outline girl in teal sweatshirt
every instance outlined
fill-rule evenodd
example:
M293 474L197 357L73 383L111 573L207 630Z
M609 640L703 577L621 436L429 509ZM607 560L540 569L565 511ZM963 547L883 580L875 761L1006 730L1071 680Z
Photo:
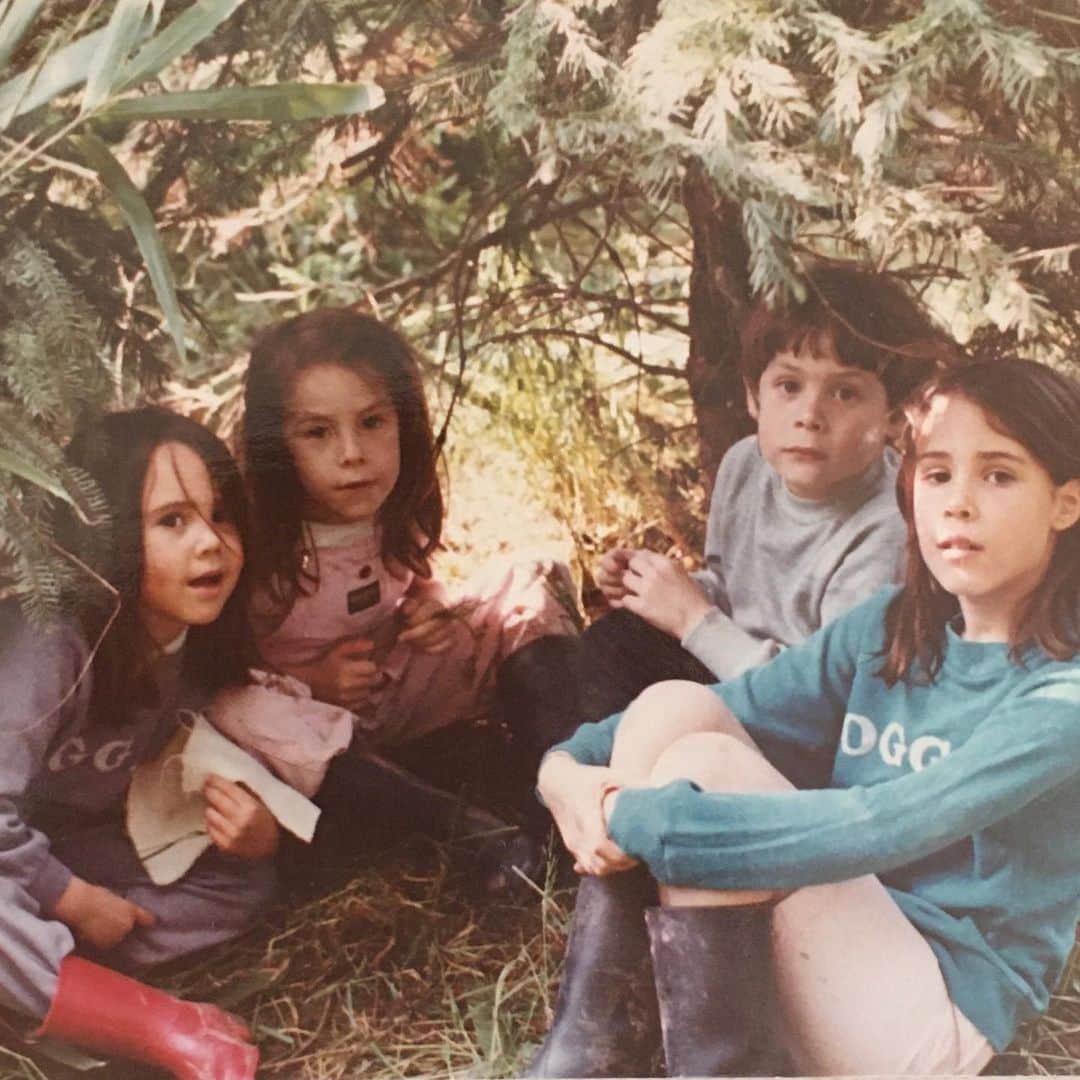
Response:
M762 667L714 688L669 682L646 690L625 713L583 728L544 759L538 785L583 876L555 1022L530 1075L649 1075L661 1036L669 1076L775 1071L764 1050L780 1044L800 1073L976 1073L1012 1039L1018 1024L1044 1010L1073 945L1080 902L1080 494L1080 385L1049 368L1025 361L983 361L957 368L930 384L912 410L898 493L909 531L906 584L877 596ZM830 787L799 792L759 753L759 734L834 756Z

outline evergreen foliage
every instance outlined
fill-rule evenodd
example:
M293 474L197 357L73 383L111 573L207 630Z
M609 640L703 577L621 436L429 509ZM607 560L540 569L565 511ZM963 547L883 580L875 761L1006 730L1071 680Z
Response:
M1069 2L1028 6L983 0L866 4L748 0L667 0L638 35L622 64L610 62L620 19L641 6L530 0L511 13L499 80L487 99L489 115L509 134L532 141L546 174L566 173L590 158L621 164L624 174L658 197L677 189L688 161L701 165L719 196L737 205L750 249L749 284L771 298L802 290L799 259L809 253L863 261L933 283L931 295L963 340L983 332L1063 355L1077 346L1078 302L1074 287L1080 207L1076 189L1078 104L1080 100L1080 25Z
M169 219L169 199L193 144L210 170L240 156L262 183L288 154L295 169L326 118L355 115L379 103L381 92L371 84L336 79L319 85L304 77L311 41L289 62L268 52L239 79L231 68L246 42L235 16L245 0L196 0L192 4L159 0L93 0L89 4L0 1L0 207L0 594L16 593L31 616L41 618L66 598L103 586L51 534L52 504L67 502L82 519L107 524L102 503L90 480L67 468L59 448L82 416L112 403L130 404L175 369L162 348L167 330L182 361L188 344L183 305L194 311L193 300L175 285L175 251L159 229L154 215L175 227L185 214ZM235 133L236 154L227 134L229 121L270 121L276 134L261 144L252 129ZM259 195L259 184L236 185L231 172L212 185L244 204ZM273 17L295 27L300 17L279 3ZM201 212L195 200L186 213Z
M66 502L108 543L104 504L90 481L65 466L60 448L83 412L164 395L225 431L236 418L245 347L254 327L321 303L356 304L398 324L427 354L436 416L476 441L503 437L532 468L588 556L634 525L633 543L663 541L700 552L695 522L707 486L696 466L699 447L713 441L712 460L742 429L732 327L754 291L776 299L802 292L808 256L868 263L909 279L963 344L1069 364L1080 354L1080 18L1071 0L594 0L19 0L0 0L0 595L15 593L33 617L44 618L67 598L102 588L57 543L50 510ZM1072 1047L1059 1043L1048 1060L1077 1071ZM303 1037L318 1040L325 1009Z
M731 327L754 291L776 299L801 292L808 255L872 264L913 281L962 344L1068 362L1080 340L1080 188L1076 187L1080 41L1073 0L872 0L454 0L438 5L346 0L301 5L285 1L44 2L33 19L0 0L0 56L9 56L0 90L0 249L56 269L70 292L48 284L65 314L46 316L4 289L0 391L60 439L72 424L71 403L130 402L170 378L170 399L225 425L236 415L239 360L254 327L318 303L354 303L398 323L431 358L436 416L451 421L463 399L488 413L495 430L550 479L553 456L582 463L572 481L560 470L558 509L579 536L613 527L612 488L653 489L656 463L678 477L679 503L701 498L689 467L698 437L711 461L744 428ZM382 87L386 104L361 116L294 121L285 103L272 124L190 119L196 106L217 116L262 115L230 91L310 81ZM84 134L98 138L130 181L108 176L109 159L78 152ZM29 481L6 472L3 481L24 491ZM111 86L99 58L115 56ZM683 528L666 509L668 535ZM118 16L140 7L141 24Z
M46 250L19 230L12 230L0 261L0 283L4 288L5 323L0 341L0 349L5 360L1 376L6 394L33 420L51 427L83 408L103 405L112 381L102 362L100 323L84 297L80 295L60 271Z

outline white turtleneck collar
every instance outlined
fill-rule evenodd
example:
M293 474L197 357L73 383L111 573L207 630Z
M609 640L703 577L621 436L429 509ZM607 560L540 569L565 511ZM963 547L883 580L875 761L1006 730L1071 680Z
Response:
M348 546L373 535L375 528L374 520L368 519L354 523L332 524L304 521L303 526L304 535L315 548L324 548Z

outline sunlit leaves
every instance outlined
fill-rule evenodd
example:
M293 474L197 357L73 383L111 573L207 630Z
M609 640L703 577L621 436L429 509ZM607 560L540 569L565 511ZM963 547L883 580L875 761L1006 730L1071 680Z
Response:
M974 274L975 284L963 294L965 326L989 325L1026 341L1064 343L1071 314L1054 310L1031 276L1064 273L1075 258L1011 261L1017 223L1003 224L1002 212L1046 214L1044 248L1057 249L1077 232L1054 219L1066 205L1080 228L1080 207L1075 207L1075 133L1080 127L1080 51L1051 41L1042 32L1050 24L1010 6L1007 20L989 0L902 1L874 11L787 0L665 0L653 21L642 26L624 62L593 77L588 109L578 106L583 94L559 94L535 73L562 70L568 46L563 27L588 18L593 5L565 0L559 5L521 4L513 13L499 100L489 106L494 120L505 121L500 103L514 100L513 135L539 138L549 176L596 156L613 152L635 182L658 194L677 187L690 160L703 165L719 196L742 208L754 286L769 297L798 289L799 253L815 251L900 270L926 265L941 280ZM1047 148L1057 143L1069 149L1046 160ZM965 240L978 234L977 254Z
M98 46L95 51L88 71L80 109L81 113L91 112L111 95L118 73L126 62L143 26L143 19L149 7L149 0L118 0Z
M372 84L317 85L301 83L269 85L149 95L121 100L110 107L104 115L105 119L138 120L167 119L231 121L245 120L281 123L362 113L382 104L384 97L380 88Z
M243 4L246 0L198 0L194 4L171 21L167 27L146 43L121 71L115 89L120 93L155 75L173 61L188 52L207 37Z

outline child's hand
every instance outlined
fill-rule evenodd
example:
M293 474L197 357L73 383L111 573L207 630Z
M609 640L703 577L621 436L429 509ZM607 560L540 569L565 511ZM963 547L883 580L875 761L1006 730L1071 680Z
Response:
M308 684L317 699L357 711L369 700L372 690L380 683L380 669L370 657L375 645L368 639L352 638L335 646L320 659L302 668L295 668L291 671Z
M279 838L279 828L276 820L260 799L239 784L211 774L204 785L202 792L207 804L204 819L210 838L216 847L223 852L250 860L266 858L276 851Z
M575 871L600 876L628 869L636 864L637 860L629 856L608 836L600 798L603 787L615 777L610 768L580 765L565 753L555 753L546 758L538 776L538 788L556 823L565 845L575 858Z
M406 628L398 637L397 641L410 643L425 653L434 654L445 652L453 644L454 632L453 612L437 600L411 597L404 600L399 607Z
M636 614L654 626L682 641L712 607L701 587L689 575L683 566L668 557L649 551L638 551L633 553L623 579L626 594L621 605Z
M101 886L94 885L73 875L65 890L53 905L52 915L68 926L80 941L102 950L108 950L120 944L136 926L151 927L156 921L156 916L148 910Z
M636 553L629 549L619 547L607 552L600 561L595 577L597 585L612 607L620 607L626 594L623 578L631 557Z

